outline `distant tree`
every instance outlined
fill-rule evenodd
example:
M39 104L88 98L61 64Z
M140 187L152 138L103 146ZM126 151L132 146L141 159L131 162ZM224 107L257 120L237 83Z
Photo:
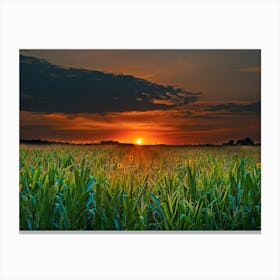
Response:
M247 137L248 138L239 139L236 143L236 145L254 145L254 141L251 139Z
M108 140L103 140L99 143L102 144L119 144L119 142L118 141Z
M229 140L227 143L228 145L233 146L235 142L234 140Z
M222 144L224 146L231 146L235 145L235 144L234 140L229 140L229 141Z

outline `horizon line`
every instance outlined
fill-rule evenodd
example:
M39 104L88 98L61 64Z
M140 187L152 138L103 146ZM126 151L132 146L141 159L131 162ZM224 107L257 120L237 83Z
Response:
M20 139L20 143L24 142L38 144L54 144L75 145L124 145L145 146L227 146L225 145L232 146L238 146L237 142L241 140L245 140L246 138L252 140L252 143L246 145L261 145L261 141L255 141L248 137L244 137L237 140L231 139L226 142L214 143L198 143L170 144L165 143L147 144L139 144L128 142L121 142L113 140L102 140L98 142L87 142L63 141L59 141L36 139ZM228 144L230 140L235 141L231 144Z

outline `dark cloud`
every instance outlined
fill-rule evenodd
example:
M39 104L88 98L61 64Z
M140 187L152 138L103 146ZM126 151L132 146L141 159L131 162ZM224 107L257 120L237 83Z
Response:
M245 104L231 103L219 104L211 105L204 109L204 111L216 112L217 111L226 111L234 113L243 112L249 112L260 113L261 107L261 106L260 102L252 102L254 103Z
M129 111L164 110L172 108L176 108L176 106L196 101L197 97L200 93L186 91L180 88L175 88L169 85L165 86L154 83L128 75L117 75L98 71L59 67L44 60L33 57L20 55L20 104L21 110L36 112L42 112L49 113L60 112L69 114L86 112L91 113L122 112Z

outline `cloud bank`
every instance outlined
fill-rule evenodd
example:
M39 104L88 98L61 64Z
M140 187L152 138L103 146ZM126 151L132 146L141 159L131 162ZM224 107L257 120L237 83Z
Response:
M97 71L69 68L65 68L54 65L44 60L28 56L20 55L20 106L21 110L34 112L49 113L64 113L68 114L77 113L97 113L133 111L164 110L176 107L183 104L185 105L195 101L201 93L197 93L188 91L168 85L168 86L159 85L130 75L119 75Z

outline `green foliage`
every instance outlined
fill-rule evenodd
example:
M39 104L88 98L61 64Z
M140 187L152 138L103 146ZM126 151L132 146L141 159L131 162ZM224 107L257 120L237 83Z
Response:
M105 146L32 146L21 145L20 156L20 230L27 230L259 230L261 226L261 184L260 151L259 147L225 147L221 148L181 147L136 147L109 145Z

